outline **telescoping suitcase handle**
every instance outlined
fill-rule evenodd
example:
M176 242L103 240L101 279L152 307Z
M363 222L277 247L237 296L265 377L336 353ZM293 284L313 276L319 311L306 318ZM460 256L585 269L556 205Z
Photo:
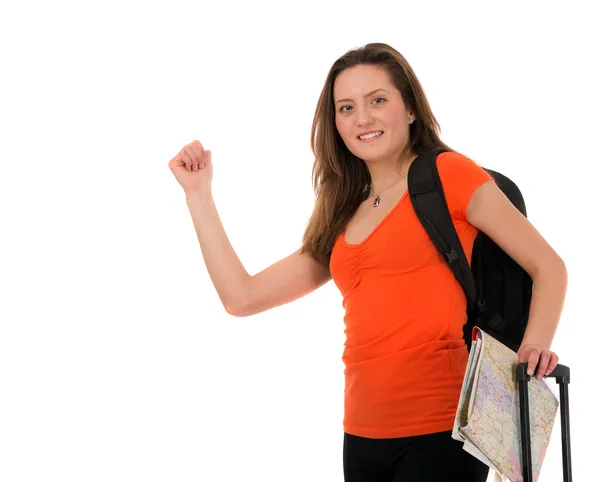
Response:
M569 411L568 386L570 379L570 371L569 367L558 364L552 372L543 378L555 378L560 387L560 410L562 442L563 464L563 480L566 482L572 482L571 453L570 434ZM526 371L528 362L518 364L516 373L519 389L521 432L522 463L524 482L533 482L531 452L531 443L529 409L528 383L531 378Z

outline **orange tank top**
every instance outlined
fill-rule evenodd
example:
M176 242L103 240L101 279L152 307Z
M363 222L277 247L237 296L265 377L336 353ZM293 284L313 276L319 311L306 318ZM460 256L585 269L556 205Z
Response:
M359 244L347 244L342 231L334 244L330 262L330 273L343 298L345 332L346 338L343 354L345 383L343 428L346 433L371 438L393 438L433 433L452 429L469 352L463 340L462 328L467 319L465 294L417 218L406 191L399 201L373 231ZM463 155L455 152L445 152L437 157L438 170L453 222L469 262L477 229L466 221L466 210L471 196L479 186L492 178L482 167Z

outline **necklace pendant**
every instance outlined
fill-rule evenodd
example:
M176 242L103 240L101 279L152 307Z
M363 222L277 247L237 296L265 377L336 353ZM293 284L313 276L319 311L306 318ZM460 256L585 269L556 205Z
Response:
M379 205L380 201L380 197L378 194L375 198L373 205L373 207L377 207Z

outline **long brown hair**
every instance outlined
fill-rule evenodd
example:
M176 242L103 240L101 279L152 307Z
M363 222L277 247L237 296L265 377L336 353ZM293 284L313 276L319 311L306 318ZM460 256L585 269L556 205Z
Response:
M388 73L394 85L400 91L405 107L416 115L415 121L410 124L409 141L400 155L399 160L408 152L418 155L436 148L451 150L439 137L440 127L432 112L421 85L412 69L404 57L392 47L384 43L370 43L361 47L350 50L334 62L327 76L316 108L311 131L311 146L315 159L312 172L313 186L315 193L315 207L303 236L301 252L308 252L321 263L328 266L335 240L358 207L368 196L371 180L369 171L364 161L350 152L338 132L335 122L333 87L336 77L347 68L362 64L383 67Z

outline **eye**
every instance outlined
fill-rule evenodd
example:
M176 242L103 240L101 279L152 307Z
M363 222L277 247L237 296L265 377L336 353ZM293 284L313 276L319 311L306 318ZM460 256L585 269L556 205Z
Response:
M351 107L348 105L344 105L339 108L340 112L348 112L348 110L344 110L345 107ZM380 99L384 101L385 102L387 102L388 101L384 98L380 97L376 97L374 100Z

